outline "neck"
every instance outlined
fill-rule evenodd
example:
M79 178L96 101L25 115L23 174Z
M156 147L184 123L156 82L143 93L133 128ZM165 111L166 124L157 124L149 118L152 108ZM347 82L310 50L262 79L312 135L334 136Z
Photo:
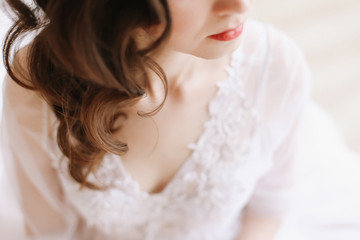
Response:
M167 99L179 102L183 102L187 95L192 92L214 84L217 80L221 80L226 74L224 70L225 66L229 63L229 56L225 56L221 58L210 60L199 58L192 55L182 53L173 51L164 51L152 57L160 66L166 75L168 86L168 94ZM150 71L149 74L152 86L152 90L153 94L143 99L142 104L149 105L153 107L159 104L164 98L164 88L162 83L158 76L154 72Z
M197 57L192 55L174 51L170 50L165 50L158 54L152 57L160 65L164 72L167 78L169 90L181 88L194 84L204 80L204 77L208 77L218 73L217 69L218 70L223 71L222 67L228 64L229 56L225 56L220 58L210 60ZM152 82L157 82L158 77L154 74L151 74L152 78Z
M154 57L154 59L161 67L164 71L166 75L168 83L169 89L181 87L183 83L195 78L201 71L196 71L202 64L203 60L194 56L173 51L162 51L162 53Z

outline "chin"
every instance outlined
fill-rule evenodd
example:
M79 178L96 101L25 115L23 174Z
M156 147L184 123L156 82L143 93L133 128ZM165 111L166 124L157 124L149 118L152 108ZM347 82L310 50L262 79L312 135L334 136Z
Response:
M210 60L213 59L221 58L222 57L227 56L240 47L241 42L240 38L235 41L231 42L221 42L214 44L211 45L213 46L207 46L193 53L194 56L201 58Z

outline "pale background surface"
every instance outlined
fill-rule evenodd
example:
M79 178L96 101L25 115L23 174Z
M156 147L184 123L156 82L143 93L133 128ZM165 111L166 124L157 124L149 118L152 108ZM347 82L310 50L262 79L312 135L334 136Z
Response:
M255 0L255 4L252 17L270 23L286 33L298 43L305 53L313 74L312 98L326 109L333 117L341 129L349 146L360 154L360 33L360 0Z

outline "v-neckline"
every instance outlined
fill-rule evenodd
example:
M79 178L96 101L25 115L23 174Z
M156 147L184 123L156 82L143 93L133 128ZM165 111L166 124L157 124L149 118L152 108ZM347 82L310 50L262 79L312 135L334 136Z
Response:
M211 105L214 105L217 101L221 92L221 88L224 84L232 79L234 74L230 69L234 67L235 59L234 61L235 56L242 45L240 47L236 50L230 54L230 59L228 63L224 69L227 75L224 79L221 80L216 83L217 88L214 97L208 102L207 106L207 110L209 114L209 118L204 122L202 132L196 141L187 145L187 148L191 150L189 156L185 159L183 163L171 179L167 183L164 188L160 191L155 193L151 193L141 189L139 182L134 179L130 172L127 171L122 162L121 156L116 156L115 162L116 161L120 171L122 175L126 178L128 183L133 187L132 191L144 198L155 198L160 197L166 194L171 188L174 183L179 177L187 171L194 162L194 158L197 154L199 142L203 142L204 137L209 130L209 123L214 119L214 113L210 112Z

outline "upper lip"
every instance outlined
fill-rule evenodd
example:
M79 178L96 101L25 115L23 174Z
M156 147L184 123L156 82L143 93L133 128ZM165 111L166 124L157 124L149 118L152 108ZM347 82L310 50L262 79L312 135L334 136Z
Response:
M242 23L240 24L239 24L235 27L231 27L226 30L222 32L217 33L212 35L211 36L223 34L234 30L241 26L243 23Z

